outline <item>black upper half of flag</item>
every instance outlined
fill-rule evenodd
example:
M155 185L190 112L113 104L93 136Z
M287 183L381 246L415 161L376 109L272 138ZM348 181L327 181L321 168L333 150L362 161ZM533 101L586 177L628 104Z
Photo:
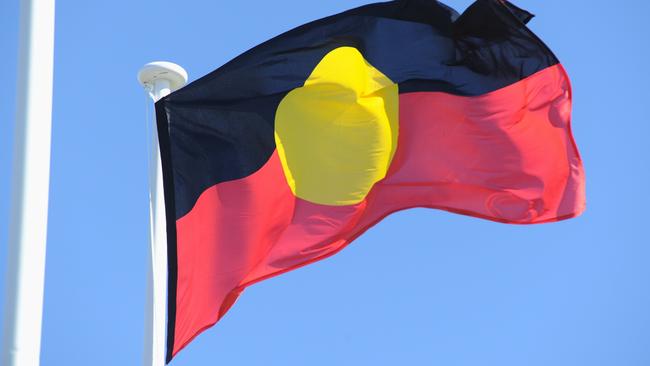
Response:
M340 47L355 47L367 61L399 86L399 92L436 91L465 96L481 95L515 83L541 70L558 63L557 59L545 44L524 25L533 17L530 13L502 0L477 0L461 15L446 5L434 0L399 0L367 5L300 26L251 49L216 70L162 99L156 104L169 217L180 218L189 212L202 192L216 184L245 177L257 171L275 151L274 120L277 106L288 92L302 86L315 67L328 52Z

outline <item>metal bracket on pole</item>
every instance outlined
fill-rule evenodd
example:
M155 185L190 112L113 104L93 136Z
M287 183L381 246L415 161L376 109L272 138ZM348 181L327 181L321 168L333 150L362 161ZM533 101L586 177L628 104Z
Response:
M148 260L147 293L145 315L145 328L143 366L164 366L165 345L166 284L167 276L167 245L165 211L161 161L156 128L151 128L151 150L149 158L150 226L150 255ZM185 85L187 81L187 72L180 66L172 63L159 61L147 64L138 72L138 81L148 91L154 102Z

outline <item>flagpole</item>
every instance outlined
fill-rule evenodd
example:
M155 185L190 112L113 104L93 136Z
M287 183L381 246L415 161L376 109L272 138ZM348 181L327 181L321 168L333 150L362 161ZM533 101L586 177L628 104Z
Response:
M14 154L8 248L2 355L0 364L8 366L38 366L40 359L40 351L45 265L49 184L53 72L55 0L21 0L20 5L20 26L16 101L17 105L15 129Z
M150 224L150 254L148 260L147 291L146 296L144 349L143 366L163 366L165 361L165 324L166 302L167 266L167 250L166 221L161 161L156 128L152 125L149 161ZM187 73L183 68L175 64L167 62L153 62L144 66L138 73L138 79L140 83L150 94L154 102L183 86L187 81Z

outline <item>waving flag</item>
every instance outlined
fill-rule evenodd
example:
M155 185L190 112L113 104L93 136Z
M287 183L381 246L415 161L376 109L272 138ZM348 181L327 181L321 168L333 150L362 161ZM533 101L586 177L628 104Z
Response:
M567 74L549 48L525 26L533 15L503 0L478 0L460 16L452 9L434 0L407 0L368 5L304 25L251 49L220 68L155 103L164 173L169 255L168 361L200 332L218 322L248 285L335 254L389 213L413 207L435 208L505 223L524 224L550 222L574 217L584 210L584 179L581 161L570 131L571 91Z

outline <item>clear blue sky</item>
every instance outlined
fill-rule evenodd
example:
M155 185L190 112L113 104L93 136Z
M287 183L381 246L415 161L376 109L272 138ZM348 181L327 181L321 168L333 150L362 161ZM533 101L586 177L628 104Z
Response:
M586 166L589 208L581 218L538 226L509 226L432 210L417 209L392 215L333 258L250 287L224 319L181 352L172 365L424 365L459 366L650 366L650 244L646 212L650 206L650 114L648 108L650 37L646 19L650 6L647 1L546 1L522 0L515 3L537 14L530 27L556 52L572 78L575 98L573 129ZM134 75L145 62L164 59L180 63L195 80L252 46L302 23L366 3L359 0L189 1L57 1L51 190L42 354L42 365L137 365L141 363L148 221L145 109L148 102ZM0 1L0 236L0 269L5 269L17 57L18 0ZM448 4L462 11L471 0L448 0Z

